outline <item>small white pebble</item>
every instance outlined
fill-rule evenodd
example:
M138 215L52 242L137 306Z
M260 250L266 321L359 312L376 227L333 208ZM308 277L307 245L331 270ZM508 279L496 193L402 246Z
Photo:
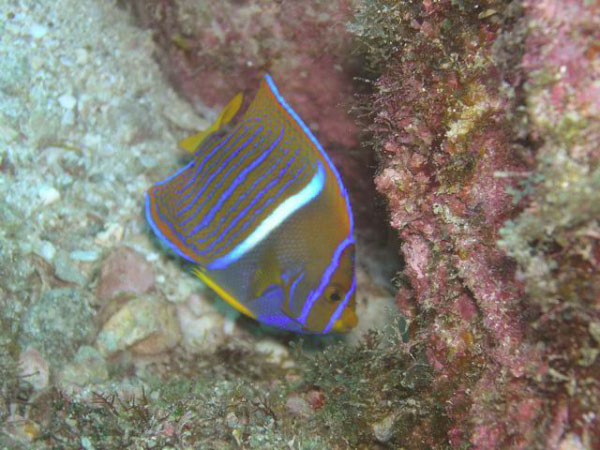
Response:
M296 365L294 361L290 360L285 360L281 365L282 368L288 370L286 369L291 369L295 367Z
M73 110L66 110L62 117L61 122L61 124L66 125L73 125L75 121L75 116Z
M559 444L558 450L585 450L586 446L583 443L581 439L577 434L573 433L568 433L562 440Z
M151 262L156 261L159 259L159 255L158 254L153 252L147 255L146 256L146 261Z
M227 317L224 323L223 330L225 335L230 336L234 333L235 329L235 321Z
M121 241L124 233L124 229L120 224L116 223L110 223L105 226L105 230L97 234L95 238L95 243L101 245L105 245Z
M96 261L99 256L99 252L95 250L74 250L69 255L70 259L80 261L89 262Z
M35 39L39 39L43 37L47 34L48 30L49 29L45 26L40 24L33 24L30 29L30 35Z
M72 110L75 106L77 102L76 98L69 94L62 94L58 99L59 104L64 108L68 110Z
M226 417L226 422L228 427L231 428L235 428L239 426L240 422L237 416L233 412L229 412Z
M88 61L88 51L83 48L79 48L75 50L75 59L77 64L81 65L85 65Z
M313 412L312 408L308 402L303 398L296 395L292 395L286 402L285 406L287 410L292 416L308 418L308 417L312 416Z
M80 443L81 441L81 446L86 450L94 450L95 448L90 440L87 436L81 436Z
M41 69L46 61L45 59L41 57L36 55L32 55L29 59L30 64L32 69L36 71Z
M289 352L284 346L273 340L269 339L264 339L258 342L257 341L255 348L257 352L266 355L266 360L271 363L281 365L283 361L289 358Z
M21 353L19 357L19 368L21 372L21 376L31 384L35 390L40 390L48 386L50 375L50 370L48 362L43 357L34 347L29 347Z
M148 155L144 155L139 158L139 163L140 161L141 166L147 169L156 167L158 165L158 161L152 156Z
M161 284L165 282L166 280L164 276L165 275L159 275L156 277L156 281Z
M390 414L380 421L373 424L372 428L375 439L381 443L385 443L389 441L393 435L393 431L396 420L395 414Z
M42 257L42 258L48 262L52 261L56 253L56 249L51 242L42 240L39 246L35 249L35 253Z
M194 316L199 317L209 312L213 312L213 309L209 302L201 294L194 293L187 298L185 302L186 307Z
M52 186L45 185L40 187L38 191L38 195L42 201L43 205L46 206L52 204L60 199L60 192Z
M8 142L9 142L15 139L19 136L19 132L15 129L5 123L0 123L0 135ZM3 158L0 154L0 156L0 166Z

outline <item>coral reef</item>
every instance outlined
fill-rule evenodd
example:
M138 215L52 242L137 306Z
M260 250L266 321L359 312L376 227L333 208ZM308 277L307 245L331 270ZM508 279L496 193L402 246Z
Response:
M476 448L557 448L566 430L576 430L576 436L589 448L600 445L598 430L598 344L590 330L597 326L599 316L598 189L598 6L581 1L562 2L401 2L377 0L364 2L351 29L361 37L374 70L380 70L374 101L374 138L380 150L380 171L375 184L388 200L392 226L399 231L406 267L399 278L398 302L413 319L413 337L423 343L434 371L432 388L444 400L449 420L446 436L453 447L470 444Z
M258 448L262 449L433 448L596 448L600 446L600 276L600 165L599 7L590 1L416 0L244 1L127 1L61 0L56 3L0 0L0 331L0 448ZM347 338L303 338L267 331L219 301L151 238L143 219L142 200L146 187L180 167L174 142L209 123L221 105L238 91L251 92L266 69L330 151L349 187L357 215L359 328ZM377 220L371 174L376 161L375 187L387 201L390 223L400 240L382 249L388 233ZM394 278L401 317L391 310L388 280L397 268L390 252L403 256L402 269ZM357 74L371 79L371 95L352 79ZM347 109L366 114L357 126ZM366 119L371 135L362 138Z

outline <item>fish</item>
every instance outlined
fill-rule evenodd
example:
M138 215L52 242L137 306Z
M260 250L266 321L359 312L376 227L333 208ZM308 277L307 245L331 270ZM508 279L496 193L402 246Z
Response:
M146 218L156 236L191 266L191 271L224 300L240 312L268 326L305 334L345 333L357 325L354 221L348 193L337 170L319 142L299 116L283 98L270 75L265 74L254 97L242 115L243 94L238 94L227 104L209 128L181 141L179 145L193 155L189 162L164 180L156 183L147 191L145 201Z

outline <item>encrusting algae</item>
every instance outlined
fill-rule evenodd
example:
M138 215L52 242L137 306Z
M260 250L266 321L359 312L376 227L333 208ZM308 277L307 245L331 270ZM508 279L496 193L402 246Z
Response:
M555 448L577 440L584 449L598 446L597 403L598 344L590 332L598 321L598 200L598 109L596 31L598 8L587 1L554 2L512 1L408 2L375 0L361 2L352 31L358 34L377 74L373 99L374 140L380 154L380 172L376 179L377 188L388 198L392 226L398 230L406 266L400 279L399 304L419 323L417 338L424 345L435 375L431 390L444 397L450 426L446 433L450 446Z

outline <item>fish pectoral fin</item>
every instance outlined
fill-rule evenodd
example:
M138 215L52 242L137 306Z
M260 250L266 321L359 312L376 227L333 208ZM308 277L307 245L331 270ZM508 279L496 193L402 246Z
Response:
M252 280L251 289L254 298L261 298L266 292L275 288L283 288L283 282L279 263L275 253L272 249L265 252L259 268L255 270Z
M254 298L259 298L263 296L268 291L280 286L281 282L277 275L267 270L262 269L258 269L255 273L252 284L251 290Z
M233 119L241 107L243 102L243 93L238 93L221 111L215 122L206 129L184 139L179 142L179 146L190 153L194 153L208 136L222 128Z
M256 319L256 315L249 310L249 309L223 288L210 277L207 272L202 269L198 268L193 268L192 273L198 277L202 281L207 285L224 300L231 306L240 312L252 318Z

